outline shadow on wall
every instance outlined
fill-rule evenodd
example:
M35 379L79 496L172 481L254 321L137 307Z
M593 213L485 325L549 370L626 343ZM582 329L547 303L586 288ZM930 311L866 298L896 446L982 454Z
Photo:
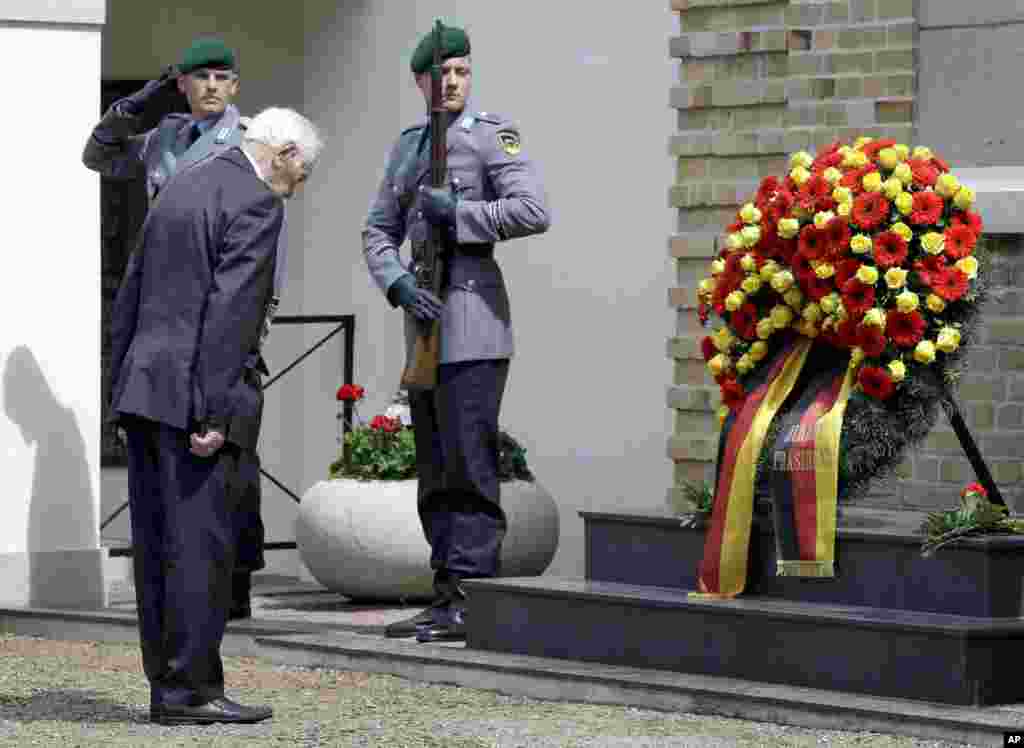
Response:
M75 585L73 555L51 552L97 548L97 521L83 438L75 414L57 400L35 356L27 346L18 346L9 355L3 375L3 390L6 415L19 429L26 444L36 446L26 548L29 554L29 604L46 604L52 601L55 590Z

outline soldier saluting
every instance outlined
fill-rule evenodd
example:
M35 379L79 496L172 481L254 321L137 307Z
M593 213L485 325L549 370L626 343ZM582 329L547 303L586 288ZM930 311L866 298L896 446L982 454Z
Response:
M468 106L471 84L470 40L464 30L449 25L424 37L414 51L410 67L429 109L431 105L431 68L437 49L441 67L441 105L447 114L446 137L448 187L430 187L431 153L427 123L404 129L393 148L363 231L364 254L371 275L391 304L406 310L406 338L409 349L423 321L440 320L440 350L435 387L410 390L410 406L416 442L419 489L418 510L431 553L436 598L434 604L416 618L390 626L388 636L416 635L420 641L464 638L465 597L460 580L495 576L507 521L500 505L497 471L499 410L513 351L509 301L502 273L494 255L496 243L547 231L550 221L546 195L535 168L522 147L519 129L507 117L473 110ZM439 296L419 284L398 250L408 236L414 260L437 227L445 238L445 271Z

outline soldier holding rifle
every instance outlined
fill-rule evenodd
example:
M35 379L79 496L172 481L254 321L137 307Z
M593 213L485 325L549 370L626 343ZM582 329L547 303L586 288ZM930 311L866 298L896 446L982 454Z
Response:
M402 383L408 388L416 441L419 483L418 510L431 551L436 598L432 606L414 618L389 627L388 636L416 636L421 641L465 638L465 597L460 580L495 576L507 521L500 505L497 472L499 411L513 351L509 301L502 273L494 255L495 243L546 231L550 221L546 195L533 165L523 148L518 128L507 117L471 110L467 104L471 86L470 40L464 30L439 23L415 48L410 67L430 113L429 121L403 130L392 150L363 231L364 254L372 276L391 304L406 310L407 364ZM406 264L398 251L407 236L411 240L412 264Z

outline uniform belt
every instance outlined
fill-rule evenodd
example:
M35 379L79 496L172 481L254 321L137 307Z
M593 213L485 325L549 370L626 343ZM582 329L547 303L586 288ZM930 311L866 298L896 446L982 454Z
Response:
M457 255L467 256L477 258L492 258L494 254L494 244L488 243L465 243L455 245L453 252ZM418 260L422 256L426 243L423 241L413 241L411 245L414 260Z

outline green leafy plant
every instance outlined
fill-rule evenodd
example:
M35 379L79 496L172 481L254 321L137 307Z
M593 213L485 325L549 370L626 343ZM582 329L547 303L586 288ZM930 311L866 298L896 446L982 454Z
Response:
M938 549L965 537L992 534L1015 534L1024 533L1024 520L1009 517L1007 507L989 502L986 490L976 482L965 487L961 494L961 503L959 509L940 512L930 513L922 524L920 529L925 538L922 544L922 556L928 557L934 554Z
M682 498L693 506L693 510L685 516L682 522L682 527L697 527L703 524L712 512L713 504L713 491L711 486L707 481L695 482L686 481L681 487Z

